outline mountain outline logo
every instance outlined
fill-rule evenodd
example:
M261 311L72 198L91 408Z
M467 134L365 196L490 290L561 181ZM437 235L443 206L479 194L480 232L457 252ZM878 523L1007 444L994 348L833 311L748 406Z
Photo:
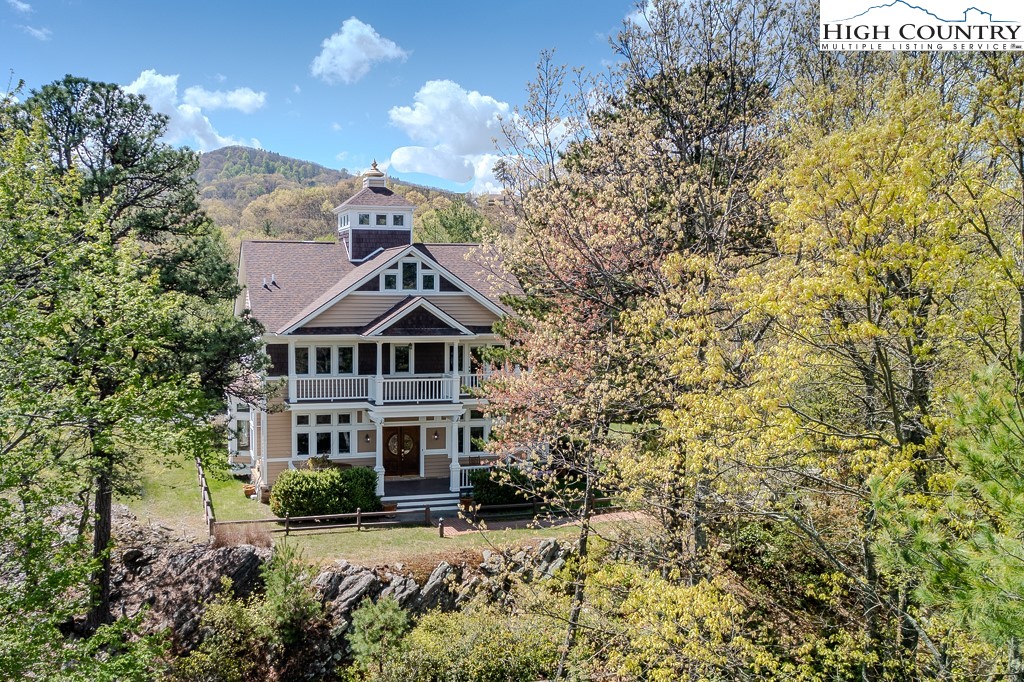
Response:
M984 50L1007 51L1024 51L1024 23L1019 16L1024 6L1010 0L873 0L820 0L819 49L834 51L977 51Z
M919 10L937 21L945 23L967 23L969 13L973 11L980 15L987 16L989 23L1016 23L1011 20L1001 19L994 19L993 13L973 5L962 10L962 19L949 19L940 16L925 7L902 0L894 0L890 2L872 6L860 13L850 17L835 20L830 23L845 23L859 19L876 10L883 10L901 6L914 10Z

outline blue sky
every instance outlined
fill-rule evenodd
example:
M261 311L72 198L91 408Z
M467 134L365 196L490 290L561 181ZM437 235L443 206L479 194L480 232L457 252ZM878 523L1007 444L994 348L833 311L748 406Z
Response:
M443 0L355 2L173 2L74 0L0 0L0 64L31 89L71 74L119 84L146 95L156 109L172 116L168 141L203 151L238 142L336 168L362 171L376 158L396 177L457 190L486 191L491 186L492 138L498 135L496 119L522 104L541 50L554 48L557 62L597 69L615 57L607 42L635 7L631 0L522 0L508 3Z

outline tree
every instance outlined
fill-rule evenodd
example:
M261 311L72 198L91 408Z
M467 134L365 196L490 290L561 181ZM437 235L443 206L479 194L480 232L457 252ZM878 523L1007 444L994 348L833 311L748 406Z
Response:
M146 336L145 324L161 314L150 309L155 278L137 279L137 251L133 246L113 255L103 225L103 208L80 202L78 173L60 174L48 161L44 128L38 120L27 133L12 124L13 112L7 102L0 105L0 350L0 378L7 387L0 395L0 511L6 520L0 529L0 576L0 676L13 679L25 676L52 679L144 679L158 648L148 639L132 642L134 622L124 621L98 628L89 638L66 638L67 622L90 606L90 578L99 567L87 538L76 534L85 521L75 503L85 504L82 481L91 474L83 459L82 436L89 427L82 404L84 385L68 380L77 374L76 361L90 355L93 346L71 332L86 320L81 315L96 301L120 306L127 315L142 313L129 333ZM114 409L126 409L132 399L161 401L176 396L153 392L133 381L136 390ZM106 372L131 373L132 360L121 357L116 368L105 363L92 363Z
M234 318L231 304L238 291L223 245L198 207L192 175L196 167L195 154L160 143L167 118L154 113L140 96L128 94L114 86L69 76L32 94L19 109L23 129L39 116L45 125L52 166L58 174L82 178L74 200L95 219L64 237L63 245L79 247L62 280L51 280L44 266L22 274L26 281L38 280L52 320L70 321L51 329L53 358L62 366L64 386L77 393L77 411L71 414L78 439L71 444L82 457L80 471L90 477L93 506L93 554L99 564L94 576L95 600L88 619L90 629L109 621L109 549L112 495L131 474L138 446L159 441L161 449L205 455L211 452L218 439L206 418L221 409L223 392L256 362L258 327L252 320Z
M456 198L440 208L429 210L420 217L416 240L429 243L478 243L487 226L487 219L478 212L463 198Z

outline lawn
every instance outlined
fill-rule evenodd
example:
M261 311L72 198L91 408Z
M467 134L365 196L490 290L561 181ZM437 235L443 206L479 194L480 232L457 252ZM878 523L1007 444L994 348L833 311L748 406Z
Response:
M573 526L539 529L517 528L464 533L451 537L440 538L436 527L402 526L368 530L307 531L293 534L288 539L302 550L307 560L319 563L332 563L340 559L367 566L402 563L413 567L434 564L441 560L457 561L478 559L483 549L532 544L544 537L574 538L578 529ZM142 523L164 526L181 537L202 541L207 537L195 467L191 462L174 465L149 457L142 468L139 495L122 500ZM241 482L226 475L207 472L217 521L271 518L269 507L244 497ZM273 533L275 543L284 539L284 533Z

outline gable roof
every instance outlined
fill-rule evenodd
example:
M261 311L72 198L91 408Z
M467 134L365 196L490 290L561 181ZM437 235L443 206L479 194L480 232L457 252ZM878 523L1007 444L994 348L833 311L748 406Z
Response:
M344 245L332 242L247 241L242 244L239 257L244 266L239 268L244 276L248 306L254 316L270 332L274 332L295 315L295 311L304 309L326 290L356 268L349 260ZM262 286L265 279L267 287Z
M519 293L519 289L505 280L492 278L484 265L473 260L476 244L416 244L383 250L372 258L359 264L350 263L343 243L326 242L248 241L243 243L240 255L240 271L244 276L250 311L271 333L289 333L400 258L414 253L438 268L441 275L466 290L468 294L499 315L510 312L499 298L505 293ZM265 277L268 287L262 286Z
M380 187L370 186L363 189L332 210L337 215L344 210L355 207L376 207L415 208L415 205L386 187Z
M421 296L409 296L366 326L360 333L364 336L376 336L385 335L389 329L409 318L415 311L422 311L423 315L418 317L417 322L416 335L450 334L452 332L465 335L473 335L474 333L455 319ZM426 327L421 322L431 319L438 322L441 326ZM402 328L408 330L408 326Z

